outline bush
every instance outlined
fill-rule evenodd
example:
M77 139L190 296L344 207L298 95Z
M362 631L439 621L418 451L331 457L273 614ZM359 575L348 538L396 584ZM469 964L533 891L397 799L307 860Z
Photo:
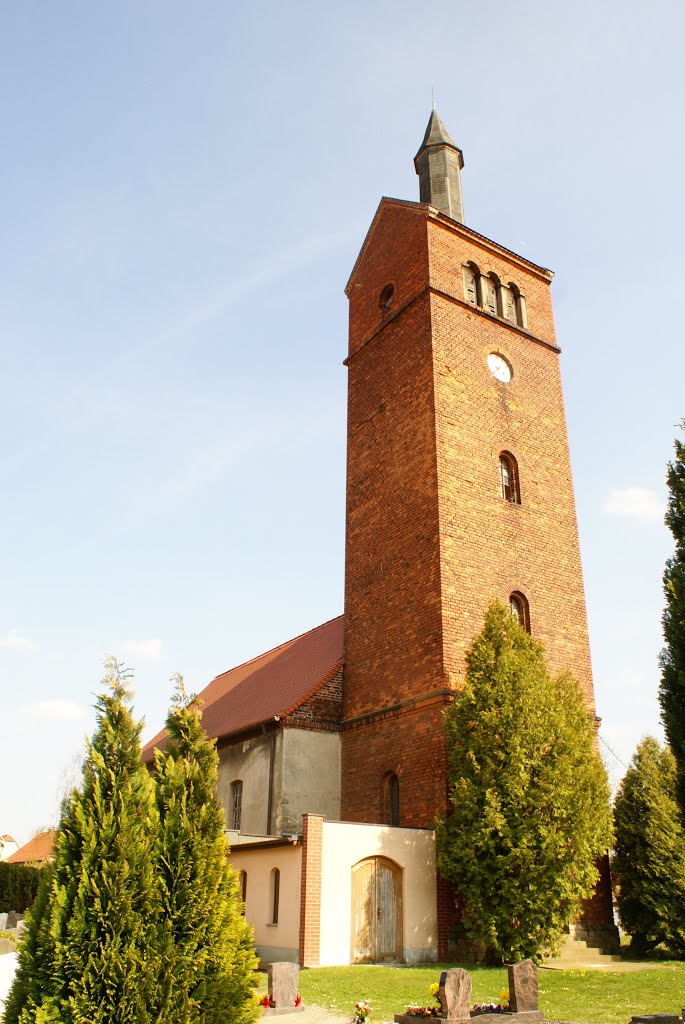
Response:
M19 864L0 862L0 913L8 912L12 910L23 913L28 909L35 899L40 883L41 873L44 867L30 864Z

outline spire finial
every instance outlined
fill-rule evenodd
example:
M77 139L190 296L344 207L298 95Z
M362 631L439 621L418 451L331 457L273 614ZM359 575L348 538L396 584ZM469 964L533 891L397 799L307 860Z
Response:
M452 219L461 223L464 219L460 177L460 171L464 164L462 152L449 135L436 109L433 89L433 105L423 141L414 161L420 184L420 201L431 205Z

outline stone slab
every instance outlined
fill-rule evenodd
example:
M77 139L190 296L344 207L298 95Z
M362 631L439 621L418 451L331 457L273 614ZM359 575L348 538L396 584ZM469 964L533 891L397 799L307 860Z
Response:
M264 1008L264 1016L283 1015L302 1012L306 1009L302 1003L298 1006L286 1007L272 1007Z
M268 984L268 994L273 1006L267 1009L285 1009L296 1010L295 1002L298 994L299 976L299 965L288 961L270 963L267 968Z
M510 1012L472 1014L471 1021L478 1024L534 1024L538 1022L544 1021L544 1012L537 1010L532 1011Z

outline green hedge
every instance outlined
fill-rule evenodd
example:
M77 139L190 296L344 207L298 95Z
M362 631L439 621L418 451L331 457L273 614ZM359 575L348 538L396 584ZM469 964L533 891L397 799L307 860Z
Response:
M0 913L12 911L12 910L23 913L31 904L36 896L42 872L45 868L29 864L16 864L4 862L0 862Z

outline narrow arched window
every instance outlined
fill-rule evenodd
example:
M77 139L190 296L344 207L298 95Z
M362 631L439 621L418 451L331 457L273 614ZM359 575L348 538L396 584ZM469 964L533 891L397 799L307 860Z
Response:
M483 279L484 289L484 308L494 315L500 315L500 295L499 280L493 273Z
M501 290L503 315L505 319L515 324L517 323L516 294L512 289L512 285L502 286Z
M530 633L530 625L528 601L522 593L518 592L514 592L510 595L509 604L512 618L516 620L526 631Z
M242 903L243 905L242 910L242 914L245 915L245 908L247 889L247 873L244 869L239 872L239 883Z
M231 829L235 831L240 831L241 827L242 796L243 784L241 780L234 780L231 784Z
M389 784L389 798L390 820L390 825L394 827L399 827L400 821L400 804L399 781L398 776L394 774L390 777Z
M382 290L379 297L379 307L382 313L387 313L390 309L393 301L395 289L393 284L387 284Z
M464 265L464 292L466 301L475 306L482 305L480 293L480 274L478 268L475 263L470 262Z
M500 481L501 495L504 500L517 504L521 502L520 492L518 467L516 460L512 454L508 452L501 452L499 459Z
M278 924L279 912L280 882L280 869L274 868L271 873L270 884L270 898L271 920L271 924Z
M507 300L507 311L505 314L507 319L521 327L526 328L527 326L525 299L518 286L514 282L509 282L508 290L509 296Z

